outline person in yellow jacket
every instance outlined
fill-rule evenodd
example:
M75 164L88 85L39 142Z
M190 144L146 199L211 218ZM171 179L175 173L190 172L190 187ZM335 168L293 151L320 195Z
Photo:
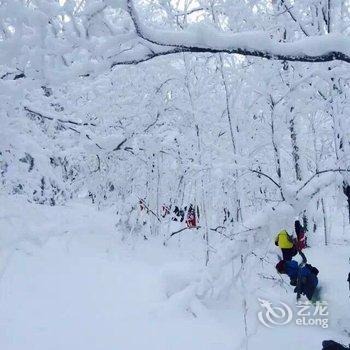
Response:
M297 252L294 242L293 238L291 237L285 229L282 229L277 235L275 239L275 245L279 247L282 251L283 260L292 260L293 256L295 256Z

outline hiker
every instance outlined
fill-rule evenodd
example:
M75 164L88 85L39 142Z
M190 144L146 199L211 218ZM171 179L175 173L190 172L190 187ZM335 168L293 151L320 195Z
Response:
M305 231L299 220L296 220L295 223L295 231L297 239L297 249L300 251L304 249L307 245Z
M316 288L318 284L318 280L317 276L319 272L317 268L309 264L299 266L298 262L294 260L288 261L282 260L277 263L276 267L277 271L281 274L287 274L290 278L290 284L295 287L294 292L298 293L297 294L297 300L303 293L310 301L314 294Z
M166 204L163 204L161 208L161 215L164 219L168 214L169 216L170 212L171 206L167 206Z
M284 229L279 232L275 239L275 245L279 247L280 248L282 252L283 260L289 261L296 255L297 251L295 247L293 238L289 235L287 231Z
M184 210L178 208L180 207L176 206L175 205L174 212L173 210L174 216L172 217L172 221L178 221L183 222L185 214ZM185 208L186 210L186 207Z
M186 223L188 228L192 228L197 226L196 219L196 214L195 209L191 203L187 212L186 221Z

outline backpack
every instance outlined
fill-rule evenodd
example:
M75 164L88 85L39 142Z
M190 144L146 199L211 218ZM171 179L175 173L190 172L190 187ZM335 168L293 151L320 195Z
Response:
M310 264L306 264L305 266L310 270L310 272L316 276L319 274L319 270L315 267Z

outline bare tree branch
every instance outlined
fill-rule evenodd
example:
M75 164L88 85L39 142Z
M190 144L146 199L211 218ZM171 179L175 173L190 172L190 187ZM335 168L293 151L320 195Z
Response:
M22 72L17 74L14 72L8 72L4 74L0 77L0 79L5 79L11 76L13 76L13 80L22 79L20 78L25 78L25 74Z
M149 129L153 127L158 121L160 116L160 113L158 112L154 121L145 128L144 131L145 133L149 131Z
M283 5L286 10L286 11L290 16L292 19L299 27L304 34L304 35L308 37L309 35L305 28L303 26L300 22L296 17L292 11L291 8L291 6L288 6L285 1L286 0L281 0L281 4Z
M155 216L160 223L161 221L158 215L152 210L148 207L143 199L139 197L139 201L141 202L142 200L142 204L147 210L149 212Z
M249 169L250 172L255 173L257 174L265 177L275 184L280 190L281 188L281 187L273 178L266 174L260 171L252 169Z
M96 156L98 163L97 168L91 172L95 173L101 170L101 163L100 158L98 154L96 154Z
M190 10L187 10L185 13L184 11L180 12L177 12L173 15L176 17L178 17L187 16L197 12L201 12L206 10L209 8L205 7L199 6L201 7L194 8Z
M185 227L176 231L171 233L168 239L169 239L173 236L185 230L190 230L197 229L201 228L201 226L198 226L194 227Z
M113 150L113 151L117 151L121 149L122 145L126 143L125 142L129 139L126 138L118 144Z

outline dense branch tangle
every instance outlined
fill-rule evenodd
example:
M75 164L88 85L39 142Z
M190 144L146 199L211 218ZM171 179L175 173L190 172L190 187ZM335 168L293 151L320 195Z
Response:
M150 60L156 57L188 52L193 53L219 53L236 54L274 60L304 62L327 62L336 60L350 62L350 40L348 36L337 33L332 33L325 35L312 36L301 26L304 38L291 42L281 42L270 37L269 33L260 31L242 32L221 31L212 27L198 25L197 31L189 29L178 31L153 28L143 23L135 6L135 0L120 1L121 7L131 19L134 27L126 30L118 27L109 28L109 32L104 34L101 47L91 44L97 42L89 31L90 20L96 16L102 15L110 9L102 0L98 11L79 14L68 14L74 23L79 18L79 28L85 28L73 31L74 26L66 28L61 32L55 28L56 37L47 38L52 41L50 51L36 43L37 48L45 55L61 60L62 71L71 69L76 75L74 65L79 64L78 57L70 62L66 59L65 55L80 49L88 54L91 64L89 68L83 67L79 72L80 77L87 77L119 65L133 65ZM8 71L1 74L0 79L27 79L26 62L31 61L24 56L18 61L24 62L24 67L8 67ZM7 48L16 45L16 38L8 34L0 43L0 51L6 52ZM283 0L283 2L294 22L296 19L290 9ZM30 8L26 8L27 19L30 23L30 13L35 11ZM104 57L100 55L107 46L112 54L107 53ZM11 56L28 55L23 51L14 52ZM27 38L23 35L19 44L26 45ZM33 23L33 31L45 30ZM52 49L64 43L64 49ZM53 27L53 21L49 19L47 26ZM44 14L44 10L38 7L36 11ZM67 29L71 30L73 35L66 35ZM101 62L96 62L95 57L101 57ZM11 62L10 58L3 62ZM36 47L32 47L33 53ZM106 25L103 19L102 24Z

